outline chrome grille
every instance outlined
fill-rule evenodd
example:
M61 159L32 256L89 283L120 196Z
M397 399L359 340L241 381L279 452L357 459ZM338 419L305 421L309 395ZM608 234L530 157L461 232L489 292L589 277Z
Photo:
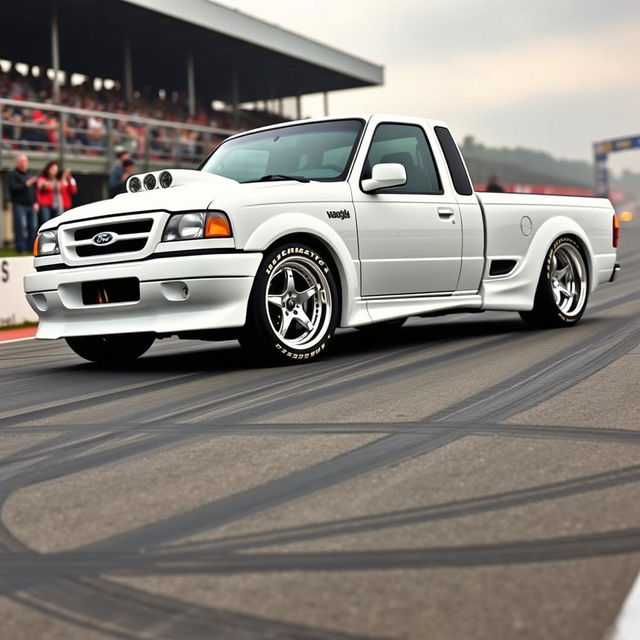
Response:
M159 239L163 222L169 214L161 212L108 217L61 225L59 235L60 247L64 261L69 265L108 262L126 259L138 259L152 252Z
M99 225L77 229L74 233L74 241L77 257L85 257L107 255L116 253L135 252L143 250L146 244L153 225L153 219L143 219L127 222ZM108 245L94 245L92 238L102 233L112 233L116 239Z

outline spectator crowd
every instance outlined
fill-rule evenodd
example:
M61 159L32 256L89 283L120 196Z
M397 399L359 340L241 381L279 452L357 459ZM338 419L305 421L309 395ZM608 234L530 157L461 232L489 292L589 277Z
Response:
M135 92L131 105L127 103L117 85L110 89L95 89L90 79L78 85L65 84L61 88L59 105L98 112L88 117L81 115L68 115L63 119L62 132L67 149L73 153L92 155L102 155L108 143L107 121L101 112L126 116L131 115L170 122L227 129L234 129L232 115L226 111L215 111L198 103L195 115L189 115L186 93L176 92L166 99L161 99L161 93ZM14 68L7 71L0 70L0 98L39 103L43 107L33 108L1 105L2 112L1 143L5 148L29 151L56 150L61 132L58 112L46 110L46 105L53 104L51 80L44 74L24 76ZM141 157L148 153L152 160L170 159L177 156L195 160L200 158L221 141L220 137L193 130L159 126L150 128L148 134L139 122L123 119L113 120L112 145L126 148L133 157ZM241 111L239 128L245 129L281 121L280 117L267 112Z
M29 171L28 157L23 153L16 157L14 169L8 173L8 188L12 205L15 248L18 253L29 253L34 243L37 229L39 226L58 215L72 206L72 198L77 192L77 184L70 171L61 169L56 161L48 162L40 174L36 175Z
M233 115L226 111L216 111L198 102L195 115L190 115L186 94L176 92L167 97L163 92L137 91L129 104L125 99L122 91L115 82L112 88L95 89L93 80L87 79L80 84L65 83L60 88L60 100L55 104L94 112L90 114L68 113L60 119L60 113L46 108L54 103L52 82L41 66L39 74L24 75L13 66L8 69L0 67L0 99L38 104L29 106L0 104L0 147L15 153L15 167L6 175L11 209L16 252L30 254L39 226L72 206L72 198L77 192L76 182L69 170L63 170L56 161L49 161L39 175L29 171L28 153L40 152L57 158L62 135L66 154L104 156L110 143L117 158L110 171L108 184L110 197L126 191L126 181L135 171L135 159L148 156L151 161L169 162L176 159L198 161L225 138L196 130L159 125L146 126L127 116L136 116L160 121L225 129L247 129L282 121L282 117L266 111L239 111L239 126L235 128ZM121 117L111 118L110 113Z

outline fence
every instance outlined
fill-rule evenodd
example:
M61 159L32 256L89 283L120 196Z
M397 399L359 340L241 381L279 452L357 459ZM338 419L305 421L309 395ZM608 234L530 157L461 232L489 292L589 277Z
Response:
M218 143L236 131L228 129L154 119L128 114L73 108L45 103L0 99L0 180L4 183L5 172L13 167L16 156L23 153L29 156L31 170L40 170L49 160L56 160L63 166L72 170L77 177L84 176L84 184L80 185L85 197L96 199L106 196L106 177L113 163L118 148L126 149L136 161L136 171L141 172L169 166L179 168L194 168ZM13 238L12 223L6 203L5 184L0 184L0 248L11 245ZM95 182L95 176L101 176L98 186Z
M0 169L10 167L14 156L23 152L36 159L57 160L66 167L74 161L88 162L97 171L107 173L115 157L115 149L119 147L127 149L140 165L140 170L146 171L154 165L193 166L211 149L234 131L228 129L181 123L141 117L136 115L79 109L55 105L5 99L0 99Z

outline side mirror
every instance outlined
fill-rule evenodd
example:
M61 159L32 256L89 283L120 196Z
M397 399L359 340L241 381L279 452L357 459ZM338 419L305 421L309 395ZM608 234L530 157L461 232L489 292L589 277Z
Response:
M367 193L382 189L404 185L407 181L407 177L405 168L402 164L396 163L381 163L373 166L372 171L372 177L369 179L362 180L362 190Z

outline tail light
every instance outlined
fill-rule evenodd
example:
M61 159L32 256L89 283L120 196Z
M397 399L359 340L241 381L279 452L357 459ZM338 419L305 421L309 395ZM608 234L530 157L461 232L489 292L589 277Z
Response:
M617 249L619 242L620 228L620 224L617 215L614 214L612 223L613 225L613 247Z

